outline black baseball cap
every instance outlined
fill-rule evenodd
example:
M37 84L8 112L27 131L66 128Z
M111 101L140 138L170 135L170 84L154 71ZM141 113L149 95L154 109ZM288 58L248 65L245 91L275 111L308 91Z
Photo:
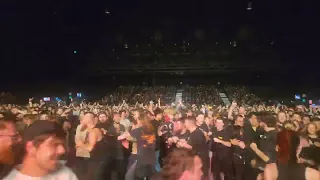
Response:
M43 135L51 134L57 136L55 137L64 138L66 134L65 133L61 125L55 122L53 122L45 120L37 120L24 130L23 135L23 139L25 142L34 140L37 137Z

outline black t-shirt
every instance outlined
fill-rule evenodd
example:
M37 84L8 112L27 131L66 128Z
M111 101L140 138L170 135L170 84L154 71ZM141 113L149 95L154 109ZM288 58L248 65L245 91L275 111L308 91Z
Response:
M107 152L110 153L111 156L117 159L123 159L124 157L124 148L122 145L121 141L118 141L117 138L120 135L125 132L125 127L121 124L119 124L119 132L117 132L116 128L115 128L113 123L107 123L103 124L100 124L96 126L96 128L103 129L104 129L108 132L107 133L104 137L104 141L105 140L107 144L108 150Z
M173 122L169 121L170 122L166 122L161 125L162 126L161 131L161 132L165 134L162 135L163 138L168 139L168 138L173 136L173 126L174 126Z
M221 158L226 156L230 156L232 151L231 152L231 147L228 147L220 143L215 143L217 142L212 141L212 152L217 156L221 157ZM229 129L226 129L226 128L218 132L216 128L213 129L212 138L217 138L223 141L229 141L230 143L231 135Z
M186 133L180 134L177 136L180 140L181 139L187 140L189 136L189 131L184 132Z
M108 131L110 127L109 126L113 125L110 123L98 123L95 127L101 130L104 129L102 130ZM115 141L116 140L114 136L114 134L107 132L107 134L102 136L104 137L103 138L106 143L107 143L109 139L115 139L111 141Z
M209 132L209 127L204 123L200 126L197 127L207 133Z
M270 163L275 162L276 158L276 149L275 151L277 140L277 135L278 131L276 130L270 130L272 131L265 132L264 135L260 135L260 150L268 156L270 160L269 161Z
M252 124L245 124L244 128L244 132L243 136L246 147L246 158L247 162L249 162L257 157L256 153L250 148L250 144L252 143L256 143L259 149L260 145L260 135L262 135L264 134L264 130L260 127L257 127L255 131L251 125Z
M238 146L232 145L233 154L234 153L238 155L243 156L244 156L246 151L247 150L243 149ZM236 139L240 140L238 141L243 141L244 143L244 139L243 135L238 134L233 137L231 138Z
M320 137L313 138L313 137L308 136L309 143L310 145L314 145L316 142L320 143Z
M137 153L138 163L141 164L150 165L154 165L156 162L155 146L156 140L156 136L154 132L150 133L146 133L143 129L142 127L138 128L137 128L130 131L130 135L137 140Z
M179 139L180 140L186 140L186 142L189 136L189 131L184 132L186 133L176 135ZM175 143L171 145L170 148L172 149L177 148L176 144Z
M196 128L193 132L189 132L189 135L187 139L187 144L189 144L196 153L198 155L201 157L207 157L209 155L208 152L208 147L206 143L206 139L202 131L198 128Z

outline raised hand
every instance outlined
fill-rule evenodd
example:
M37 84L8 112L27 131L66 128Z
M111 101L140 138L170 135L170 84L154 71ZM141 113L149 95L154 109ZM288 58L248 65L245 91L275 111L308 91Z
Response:
M236 107L237 105L237 104L234 100L231 105L232 107Z
M40 106L44 105L46 103L42 100L40 100Z

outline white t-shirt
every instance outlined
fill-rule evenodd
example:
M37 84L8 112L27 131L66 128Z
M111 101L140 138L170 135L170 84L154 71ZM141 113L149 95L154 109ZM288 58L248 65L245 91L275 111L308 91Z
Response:
M43 177L33 177L23 174L18 170L15 168L12 170L11 171L3 180L78 180L77 176L72 172L72 170L65 166L61 166L58 170ZM19 166L16 167L19 168Z
M125 128L126 131L129 131L129 128L131 125L130 119L129 121L127 118L123 118L125 119L120 120L120 124L122 124Z

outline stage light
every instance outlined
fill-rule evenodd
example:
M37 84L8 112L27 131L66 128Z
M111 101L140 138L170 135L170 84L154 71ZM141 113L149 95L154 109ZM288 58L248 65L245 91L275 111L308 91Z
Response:
M252 10L252 3L253 2L249 1L247 7L248 12L249 11Z
M233 47L236 47L237 46L237 42L235 41L233 41Z

